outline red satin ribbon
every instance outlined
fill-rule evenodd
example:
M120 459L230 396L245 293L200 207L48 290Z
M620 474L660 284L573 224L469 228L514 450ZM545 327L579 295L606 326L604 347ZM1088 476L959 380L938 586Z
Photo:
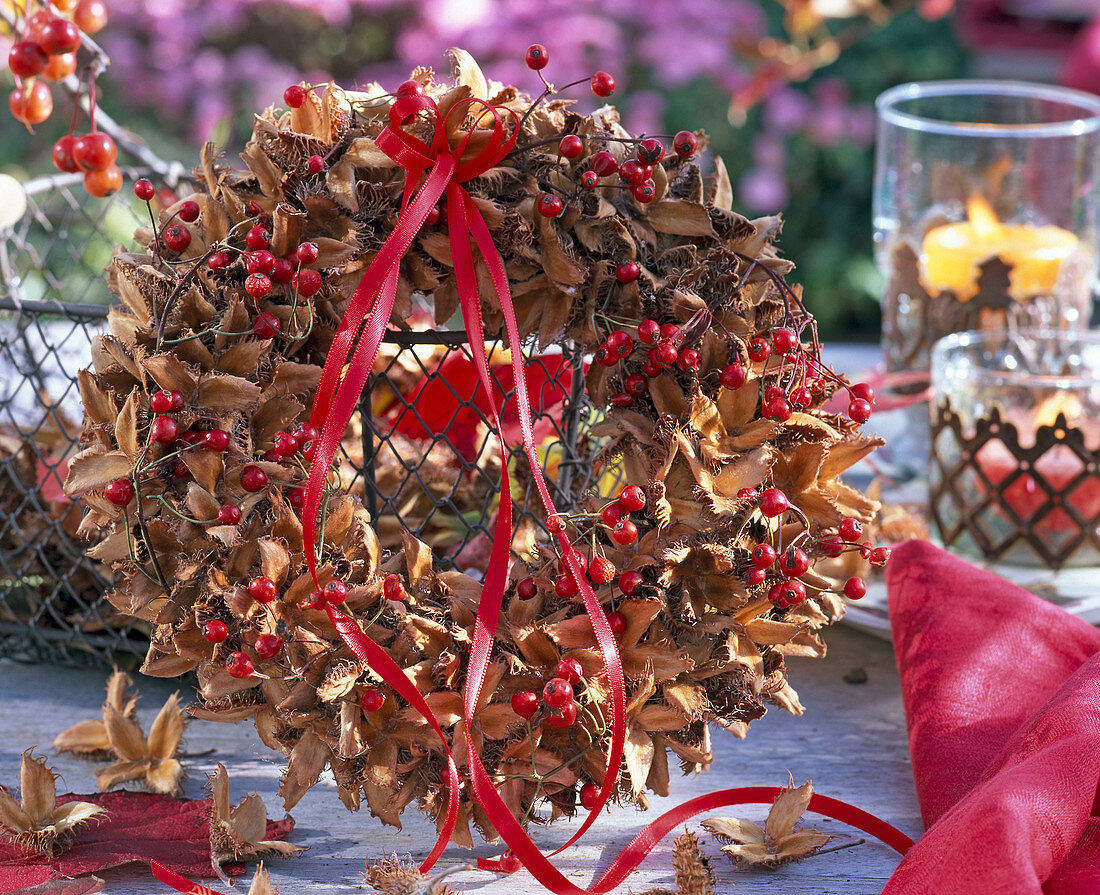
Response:
M399 221L368 268L348 306L328 354L311 413L311 422L321 430L309 472L303 516L305 555L316 582L315 527L323 489L333 458L371 372L395 302L400 262L439 199L446 193L449 233L457 288L475 367L490 404L492 421L499 437L502 471L507 469L508 450L503 438L498 406L486 356L473 249L475 244L485 263L498 298L511 351L516 402L523 443L538 494L548 518L557 517L537 456L519 331L504 266L481 212L461 184L488 171L509 153L518 134L518 125L505 137L502 111L516 121L515 114L479 100L464 100L442 118L431 98L414 96L397 99L389 112L390 124L376 137L376 145L407 172ZM507 584L512 528L512 506L509 477L503 473L492 551L479 604L463 696L467 759L473 797L515 855L546 888L561 895L595 895L616 886L669 831L696 813L748 800L773 799L778 789L723 790L691 801L659 817L642 831L589 891L580 889L559 873L533 842L501 798L479 755L474 726ZM575 834L555 854L573 844L590 828L616 789L625 741L625 681L615 636L566 533L556 532L566 566L576 580L605 662L612 707L608 763L597 802ZM420 870L427 873L449 842L457 819L460 780L447 738L421 695L400 666L340 609L326 609L343 641L431 724L442 745L447 765L448 808L435 845ZM464 162L471 129L452 151L447 136L447 119L459 108L464 116L475 103L495 122L486 147ZM850 806L843 806L866 832L877 823L895 849L910 842L900 832ZM422 111L435 117L431 146L402 130L403 124ZM833 802L815 795L818 805ZM484 866L499 869L495 862L482 862Z
M196 883L169 869L155 860L151 860L150 865L151 873L157 880L186 895L222 895L222 894L203 885Z

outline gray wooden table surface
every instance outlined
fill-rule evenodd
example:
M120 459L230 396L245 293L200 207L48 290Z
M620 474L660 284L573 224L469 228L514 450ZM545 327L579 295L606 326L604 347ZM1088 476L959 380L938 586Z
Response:
M791 659L791 678L807 710L799 719L772 708L741 742L717 730L714 737L715 760L709 773L673 780L673 797L654 800L648 816L631 808L610 810L577 846L555 859L557 866L578 885L587 885L651 816L685 799L723 786L784 784L789 770L798 784L811 778L817 791L852 803L883 818L915 838L921 830L910 767L898 679L889 643L840 625L827 632L829 651L825 660ZM365 810L353 815L343 808L330 781L323 780L291 811L297 825L289 841L310 847L303 857L269 865L284 895L370 892L361 877L365 858L394 851L423 858L434 839L434 829L410 808L404 830L383 827ZM106 674L0 661L0 783L16 784L21 751L36 745L62 774L59 791L92 792L96 764L52 753L48 746L63 726L97 714ZM898 855L873 840L772 870L736 870L718 852L719 845L704 835L704 850L716 858L718 893L806 895L878 893L898 862ZM201 797L206 775L219 760L229 768L233 800L258 790L272 816L282 816L276 792L282 763L260 743L251 724L190 723L182 747L188 753L214 749L211 755L186 760L185 796ZM453 878L467 889L487 895L534 893L542 890L525 871L507 878L473 870ZM671 838L660 845L622 889L637 893L654 886L672 887ZM103 873L110 895L144 895L168 891L137 865ZM146 730L163 700L180 682L138 679L139 715ZM569 823L535 831L536 841L547 851L565 842L576 824ZM500 847L482 846L471 852L453 849L440 860L440 870L499 852ZM815 815L806 815L815 826L846 835L856 832ZM765 806L745 806L730 812L761 822ZM843 679L854 667L866 670L867 683L849 684Z

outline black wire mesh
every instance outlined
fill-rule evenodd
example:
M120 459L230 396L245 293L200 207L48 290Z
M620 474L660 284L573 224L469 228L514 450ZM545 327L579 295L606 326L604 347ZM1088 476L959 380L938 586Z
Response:
M90 363L90 345L106 320L108 296L102 273L116 244L127 244L140 217L127 188L111 201L88 199L76 178L59 177L28 184L28 213L0 238L0 656L68 664L137 664L148 640L143 626L116 612L104 596L110 586L109 571L85 555L89 545L75 537L84 509L61 492L68 461L76 452L82 414L75 375ZM463 331L389 332L373 376L343 446L343 485L364 498L385 549L400 550L403 528L431 545L441 566L476 572L483 569L491 548L502 473L510 475L516 518L513 552L520 557L531 553L545 521L522 449L509 358L499 339L486 338L495 387L505 395L502 411L506 442L512 446L503 468L484 390L479 383ZM590 446L584 434L592 420L583 387L582 360L570 345L542 353L527 351L528 381L540 458L558 508L570 507L585 489L595 485Z

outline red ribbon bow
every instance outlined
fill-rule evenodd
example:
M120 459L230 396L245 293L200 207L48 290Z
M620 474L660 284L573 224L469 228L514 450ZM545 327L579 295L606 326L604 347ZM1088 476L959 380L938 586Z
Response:
M536 453L520 337L504 265L483 217L462 184L485 173L505 158L515 144L519 128L515 113L476 99L461 100L443 117L432 99L417 95L397 99L389 111L390 124L376 137L376 145L407 172L398 223L371 263L352 298L328 354L311 413L311 422L321 430L308 478L303 517L304 550L316 583L315 527L324 485L336 452L371 371L395 303L400 261L444 193L457 289L469 343L482 387L490 398L492 423L501 439L501 490L492 551L480 600L464 690L464 716L470 784L474 798L514 854L544 886L559 895L596 895L617 886L668 832L697 813L730 804L772 799L781 791L767 786L724 790L686 802L647 825L589 890L578 888L550 863L503 802L475 747L472 723L483 687L507 583L513 519L506 446L485 350L483 322L473 257L474 244L482 255L500 304L511 354L520 426L535 485L548 519L557 517ZM617 785L626 733L624 676L615 636L562 525L556 534L566 566L576 581L605 661L612 706L608 764L597 802L573 837L558 852L576 842L599 816ZM447 811L437 841L420 870L432 868L449 841L457 819L460 780L448 741L423 698L400 666L345 613L329 605L326 611L347 646L429 722L442 742L446 759ZM837 801L816 795L809 808L831 814L882 838L901 852L911 843L901 832L854 808L836 815ZM484 107L478 118L493 117L487 145L465 160L476 126L468 130L453 150L446 136L451 115L469 115L471 105ZM402 130L403 124L422 112L434 116L434 132L430 145ZM481 860L480 866L504 870L498 862ZM510 135L505 133L505 115L514 120Z

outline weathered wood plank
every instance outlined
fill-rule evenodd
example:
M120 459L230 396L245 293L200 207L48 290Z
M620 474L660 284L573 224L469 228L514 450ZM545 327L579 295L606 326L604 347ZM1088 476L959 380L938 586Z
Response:
M892 822L913 837L920 832L897 676L889 644L841 626L828 633L829 656L822 661L792 660L792 680L808 710L798 719L773 711L754 725L748 739L740 743L718 731L715 741L716 759L710 773L673 781L673 799L654 799L648 817L685 799L717 787L784 783L788 769L797 783L812 778L818 791L853 803ZM365 856L394 851L423 857L433 840L432 828L413 810L403 831L381 827L365 810L356 816L344 811L331 784L321 783L292 812L298 824L291 841L311 847L302 859L272 864L272 873L286 895L338 895L369 891L361 879ZM49 743L64 726L96 713L103 697L103 674L0 662L0 782L15 783L21 751L33 745L49 755ZM724 861L715 843L706 840L703 848L718 859L719 892L860 895L878 892L898 862L896 855L880 843L867 843L770 871L738 871ZM219 760L228 765L234 798L255 789L277 815L278 758L261 745L251 726L193 723L184 738L185 751L217 750L210 756L188 759L187 796L201 796L206 772ZM618 852L647 820L647 814L628 808L610 811L586 837L585 843L554 860L557 866L579 885L586 885ZM486 895L536 894L538 887L525 872L506 879L482 871L459 874L455 880ZM663 843L624 888L633 892L672 884L671 841ZM148 895L165 890L137 868L106 873L110 895ZM85 791L92 789L94 765L67 756L52 756L66 790ZM147 726L174 683L144 679L137 681L142 698L138 711ZM575 824L536 831L536 840L548 850L565 842ZM499 847L481 846L471 853L454 850L440 862L440 869L499 852ZM858 685L845 684L843 676L856 665L867 670L868 682ZM767 813L762 805L734 810L758 821ZM844 836L853 832L839 824L821 821L821 826Z

